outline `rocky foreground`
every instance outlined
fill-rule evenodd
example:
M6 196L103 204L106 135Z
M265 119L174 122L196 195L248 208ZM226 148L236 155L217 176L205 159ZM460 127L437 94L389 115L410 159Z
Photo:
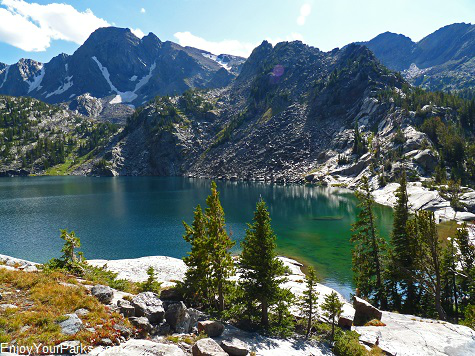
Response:
M245 332L232 326L208 320L206 315L179 302L165 299L173 299L172 295L162 294L160 298L152 293L142 293L137 296L130 296L103 286L91 286L91 293L112 309L126 315L133 324L144 329L155 328L150 339L130 339L118 345L103 346L93 349L89 354L97 356L122 355L235 355L245 355L252 351L259 355L333 355L328 347L320 343L299 338L282 339L265 337L256 333ZM360 342L369 347L377 345L388 355L449 355L458 356L475 354L475 331L467 327L413 316L379 311L363 300L356 298L352 304L345 300L344 312L339 321L341 327L350 327L360 334ZM118 278L124 278L138 282L146 280L146 270L150 265L157 271L157 278L165 286L173 286L175 281L182 280L187 267L181 260L163 256L154 256L124 260L90 260L89 264L106 268L118 274ZM304 286L304 275L301 269L302 265L291 259L279 257L290 270L285 286L298 296L303 294ZM18 269L34 272L37 264L31 262L0 255L1 268ZM190 344L182 341L199 331L206 331L209 337ZM332 292L331 288L318 284L319 302L323 300L324 296ZM353 326L364 324L364 320L377 318L386 326ZM80 316L76 314L70 316L69 327L80 324ZM164 334L171 333L177 337L178 342L171 342Z

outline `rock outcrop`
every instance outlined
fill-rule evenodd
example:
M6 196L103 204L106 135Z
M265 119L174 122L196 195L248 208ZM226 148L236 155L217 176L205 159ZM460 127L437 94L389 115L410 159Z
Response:
M165 313L162 302L158 295L152 292L143 292L134 297L131 302L135 309L135 315L139 317L145 317L153 324L157 324L163 321Z

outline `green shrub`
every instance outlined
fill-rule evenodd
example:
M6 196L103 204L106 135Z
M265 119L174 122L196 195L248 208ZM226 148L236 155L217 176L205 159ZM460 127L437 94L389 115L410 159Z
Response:
M157 294L160 294L161 287L161 283L156 280L154 268L150 266L147 270L148 280L139 284L139 291L142 292L153 292Z
M347 332L342 332L337 334L335 338L335 342L333 352L338 356L364 356L368 355L366 348L359 343L359 334L354 331L349 331Z

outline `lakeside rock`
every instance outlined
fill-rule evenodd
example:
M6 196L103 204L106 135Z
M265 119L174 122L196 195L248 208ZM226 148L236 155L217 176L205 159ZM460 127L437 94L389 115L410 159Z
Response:
M104 267L108 270L118 274L117 279L125 279L134 282L143 282L147 280L148 276L146 272L149 267L153 267L155 271L155 275L158 281L162 283L162 288L171 287L175 285L175 281L183 280L186 269L185 263L180 259L164 256L152 256L133 259L111 260L88 260L88 263L93 266L100 267Z
M38 263L33 262L5 255L0 254L0 262L3 264L0 264L0 268L3 267L11 267L8 269L15 269L22 270L28 272L34 272L38 270Z
M385 352L390 355L407 356L421 355L434 356L440 356L445 355L458 356L475 355L475 331L465 326L452 324L446 322L422 318L411 315L406 315L388 312L383 311L381 321L387 325L383 327L375 326L362 326L354 327L354 329L360 336L360 341L367 345L371 346L377 344Z
M93 350L89 355L96 356L185 356L185 354L178 346L174 345L159 343L147 340L140 340L132 339L122 344L109 348L100 347Z

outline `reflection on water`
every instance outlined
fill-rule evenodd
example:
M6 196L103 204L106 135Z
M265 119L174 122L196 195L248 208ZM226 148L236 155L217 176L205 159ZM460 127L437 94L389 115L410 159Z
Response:
M182 258L188 247L181 237L183 233L182 221L191 222L194 207L198 204L204 205L210 188L210 181L179 178L137 177L103 178L75 177L36 177L32 178L5 178L0 180L0 253L43 262L59 254L61 243L59 236L59 228L74 229L81 238L86 258L131 258L152 255L166 255ZM239 241L243 239L247 221L251 221L256 202L261 195L268 204L278 238L279 252L299 259L316 267L324 281L348 296L352 289L350 227L357 213L356 201L352 193L344 189L292 185L286 186L247 182L230 182L218 181L218 185L229 228L234 239ZM392 220L391 208L378 207L375 211L383 236L387 236Z

